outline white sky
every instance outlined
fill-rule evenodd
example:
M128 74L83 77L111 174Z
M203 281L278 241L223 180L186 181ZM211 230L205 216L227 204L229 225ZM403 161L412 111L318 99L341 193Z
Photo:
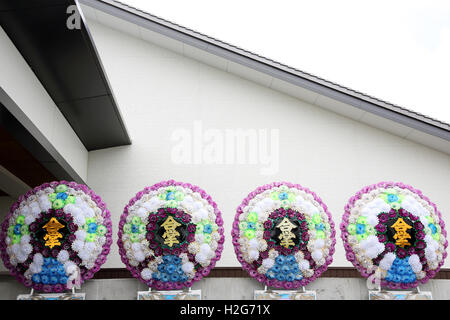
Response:
M411 1L389 0L367 1L333 0L295 1L239 0L216 1L198 0L120 0L128 4L170 21L304 71L375 97L424 114L450 124L450 101L448 97L450 85L450 1Z

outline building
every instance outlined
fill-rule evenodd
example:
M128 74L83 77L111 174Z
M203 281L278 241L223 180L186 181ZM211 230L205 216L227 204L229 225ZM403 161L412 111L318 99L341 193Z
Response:
M109 206L116 226L124 206L135 193L144 187L165 179L174 179L199 185L211 194L221 209L225 220L226 240L225 250L214 274L195 286L203 289L206 298L250 298L253 289L262 287L257 282L245 277L234 255L230 232L236 208L244 197L257 186L279 180L292 181L309 187L320 195L332 212L335 223L339 224L345 203L358 190L365 185L385 180L406 182L420 189L438 205L448 226L450 222L450 125L349 89L240 49L111 0L81 0L81 21L72 20L74 11L66 10L75 3L69 0L58 6L47 6L49 1L42 1L42 6L30 7L27 1L17 1L12 6L2 1L0 40L0 129L1 139L0 210L2 218L16 197L38 184L55 179L68 179L89 185ZM360 293L366 282L348 267L338 230L337 249L328 276L310 285L311 289L325 288L330 299L350 285L356 290L344 290L346 298L365 299ZM90 298L133 298L140 285L136 279L101 279L85 284L88 295L93 286L99 286L103 295ZM450 262L447 261L438 278L427 284L437 298L447 299ZM114 243L102 276L108 278L125 274ZM222 278L232 276L233 290L224 292L214 290ZM10 296L26 290L5 275L0 278L12 288ZM126 287L120 294L104 288ZM354 277L350 282L342 280L341 276Z

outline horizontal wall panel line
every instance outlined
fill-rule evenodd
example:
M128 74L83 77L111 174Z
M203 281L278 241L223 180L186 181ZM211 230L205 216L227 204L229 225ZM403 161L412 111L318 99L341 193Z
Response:
M215 267L207 277L216 278L246 278L250 277L246 271L239 267ZM329 267L320 277L337 278L361 278L361 276L355 268L349 267ZM94 275L93 279L115 279L132 278L131 273L125 268L102 268ZM446 268L439 271L433 279L450 279L450 269ZM7 272L0 272L0 280L5 279L15 279Z
M212 269L208 277L221 278L241 278L250 277L246 271L239 267L217 267ZM343 278L357 278L361 277L360 273L354 268L350 267L329 267L322 275L322 277ZM126 278L132 278L131 273L125 268L106 268L100 270L95 274L94 279L103 279ZM434 279L450 279L450 269L441 269L437 274Z
M207 277L220 278L244 278L249 277L248 273L239 267L215 267ZM103 268L96 273L93 278L96 279L109 279L132 278L131 273L125 268ZM357 278L361 277L359 273L355 268L347 267L331 267L320 277L345 278ZM433 279L450 279L450 269L441 269ZM0 278L6 278L11 277L7 272L0 273Z

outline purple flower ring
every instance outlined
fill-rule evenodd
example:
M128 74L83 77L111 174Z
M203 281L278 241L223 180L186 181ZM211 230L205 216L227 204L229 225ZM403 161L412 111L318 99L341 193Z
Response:
M278 182L259 187L248 195L237 209L232 231L232 235L235 252L239 261L250 276L270 287L290 289L298 288L312 282L324 272L332 261L335 243L335 231L332 217L324 203L315 193L300 185L287 182Z
M171 180L158 183L139 192L129 202L125 208L119 223L118 240L119 251L122 260L132 275L150 287L160 290L171 290L191 287L194 281L198 281L207 276L221 256L224 240L223 222L220 211L216 204L208 194L198 187L190 184Z
M109 212L99 196L87 187L74 182L60 181L54 181L34 188L18 199L12 206L0 228L0 253L4 264L16 278L26 286L31 287L38 291L53 292L63 292L91 278L105 261L112 242L112 225Z
M421 283L425 283L435 275L443 264L446 257L447 240L444 222L435 204L422 194L422 192L402 183L388 182L381 182L364 188L351 198L345 207L345 211L340 228L347 258L360 272L365 278L373 275L380 280L380 286L395 289L401 288L405 289L417 287Z

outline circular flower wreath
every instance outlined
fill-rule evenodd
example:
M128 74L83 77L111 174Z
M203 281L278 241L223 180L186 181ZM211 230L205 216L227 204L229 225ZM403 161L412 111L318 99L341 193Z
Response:
M93 277L94 273L98 271L108 255L112 241L112 226L109 212L99 196L85 186L73 182L62 181L46 183L31 190L21 197L13 204L0 229L0 252L4 264L16 278L26 286L31 287L38 291L49 292L62 292Z
M332 261L332 256L334 252L335 238L334 222L324 203L315 193L299 185L286 182L280 182L262 186L249 194L237 209L232 231L233 242L238 259L248 273L254 278L270 287L291 289L303 286L316 279L327 267Z
M347 258L360 272L365 278L374 274L380 281L380 286L395 289L406 289L416 287L421 283L425 283L437 273L442 265L447 254L445 250L448 244L446 237L445 225L435 204L419 191L408 185L402 183L382 182L364 188L351 198L347 204L341 225L341 234L344 244Z
M171 180L161 182L146 188L134 197L125 208L120 220L118 236L119 253L123 262L134 277L151 287L161 290L181 289L185 287L191 287L193 283L208 275L210 271L221 256L224 241L223 228L223 221L217 205L207 193L201 189L188 183L177 182Z

